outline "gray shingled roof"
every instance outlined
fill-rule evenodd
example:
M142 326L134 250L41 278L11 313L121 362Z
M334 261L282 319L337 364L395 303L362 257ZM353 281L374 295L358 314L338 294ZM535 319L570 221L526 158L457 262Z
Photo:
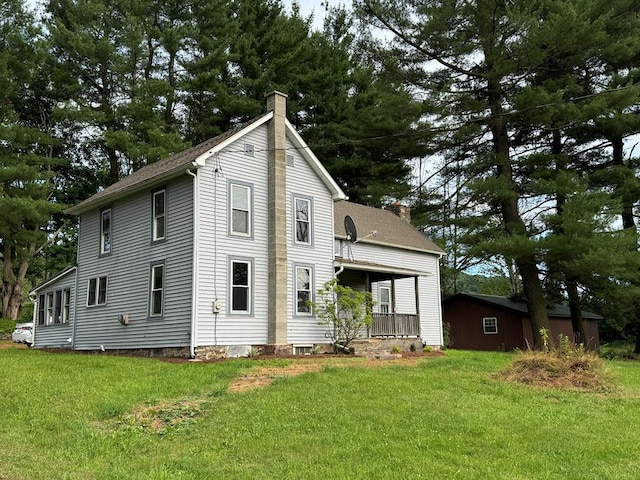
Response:
M345 216L349 215L354 221L357 231L359 241L365 243L379 244L439 254L445 253L441 248L407 222L390 211L366 206L346 201L339 201L334 203L334 233L337 238L346 238L344 223Z
M241 125L186 150L143 167L117 182L67 210L66 213L79 214L92 208L106 204L126 193L130 193L164 179L170 178L193 167L193 162L200 156L245 128L261 119L270 113L265 113Z
M528 315L528 310L525 302L515 302L506 297L502 296L487 295L466 293L459 293L446 300L447 302L455 298L466 298L512 311L519 314ZM569 307L564 305L554 304L547 307L547 312L550 317L563 318L570 318L571 316ZM604 318L594 313L582 310L583 318L596 320Z

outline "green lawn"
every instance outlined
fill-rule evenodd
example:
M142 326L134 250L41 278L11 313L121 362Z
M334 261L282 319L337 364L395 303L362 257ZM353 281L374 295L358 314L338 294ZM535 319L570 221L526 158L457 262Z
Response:
M640 464L640 364L633 362L607 362L622 388L609 395L547 390L507 384L492 378L492 374L511 360L510 354L447 351L446 357L421 359L416 366L391 366L383 368L329 366L322 371L278 380L267 388L241 393L228 393L229 382L258 362L252 359L210 364L169 364L154 360L92 355L50 354L34 350L0 349L0 397L2 401L0 425L0 479L206 479L210 478L345 479L397 478L526 479L638 479ZM137 409L169 400L200 400L199 415L179 428L157 431L137 427L130 414Z

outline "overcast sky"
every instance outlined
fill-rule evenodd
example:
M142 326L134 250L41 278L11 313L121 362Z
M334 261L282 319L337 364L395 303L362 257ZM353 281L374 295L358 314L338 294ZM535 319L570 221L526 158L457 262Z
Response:
M300 11L303 17L307 17L313 13L314 17L314 27L319 30L322 26L326 10L322 3L325 3L320 0L297 0L297 2L300 7ZM352 2L351 0L325 0L325 2L332 6L344 5L349 9L351 8ZM283 0L283 3L289 11L294 0Z

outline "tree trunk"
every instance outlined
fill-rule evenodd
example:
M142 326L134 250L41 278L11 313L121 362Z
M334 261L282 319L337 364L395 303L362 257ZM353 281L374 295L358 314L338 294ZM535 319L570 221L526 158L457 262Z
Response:
M500 193L500 208L506 232L511 237L526 236L526 228L518 209L518 193L513 180L513 173L510 155L510 143L504 114L502 106L502 90L499 78L492 77L488 79L488 97L491 114L489 121L491 127L496 169L498 178L502 180L502 187L504 191ZM532 329L535 349L542 349L544 345L542 329L550 330L550 324L548 318L545 299L534 254L527 251L514 255L514 260L521 276ZM553 338L549 336L550 346L553 346Z
M3 249L3 278L2 287L0 291L2 298L2 317L17 320L22 304L22 290L29 265L29 260L23 259L20 263L17 273L13 270L17 260L15 251L9 244L9 242L4 242ZM31 258L35 251L35 246L32 244L28 249L28 258Z
M566 279L566 286L567 292L569 299L569 304L573 331L578 333L579 339L573 339L580 343L586 345L587 338L584 324L584 320L581 308L580 299L578 291L577 282L572 280Z

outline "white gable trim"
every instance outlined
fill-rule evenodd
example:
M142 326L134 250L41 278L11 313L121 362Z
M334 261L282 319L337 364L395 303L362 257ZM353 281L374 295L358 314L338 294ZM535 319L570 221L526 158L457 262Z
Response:
M225 140L199 156L194 160L193 165L196 167L201 167L205 166L206 160L212 155L219 152L245 135L251 132L273 118L273 111L271 111L258 120L243 128Z
M291 123L286 119L287 135L299 152L303 155L305 159L314 171L331 192L334 201L347 199L346 195L327 171L299 134Z
M66 276L71 273L77 271L77 266L72 266L66 268L47 280L34 288L28 293L31 295L35 294L39 291L51 284Z

